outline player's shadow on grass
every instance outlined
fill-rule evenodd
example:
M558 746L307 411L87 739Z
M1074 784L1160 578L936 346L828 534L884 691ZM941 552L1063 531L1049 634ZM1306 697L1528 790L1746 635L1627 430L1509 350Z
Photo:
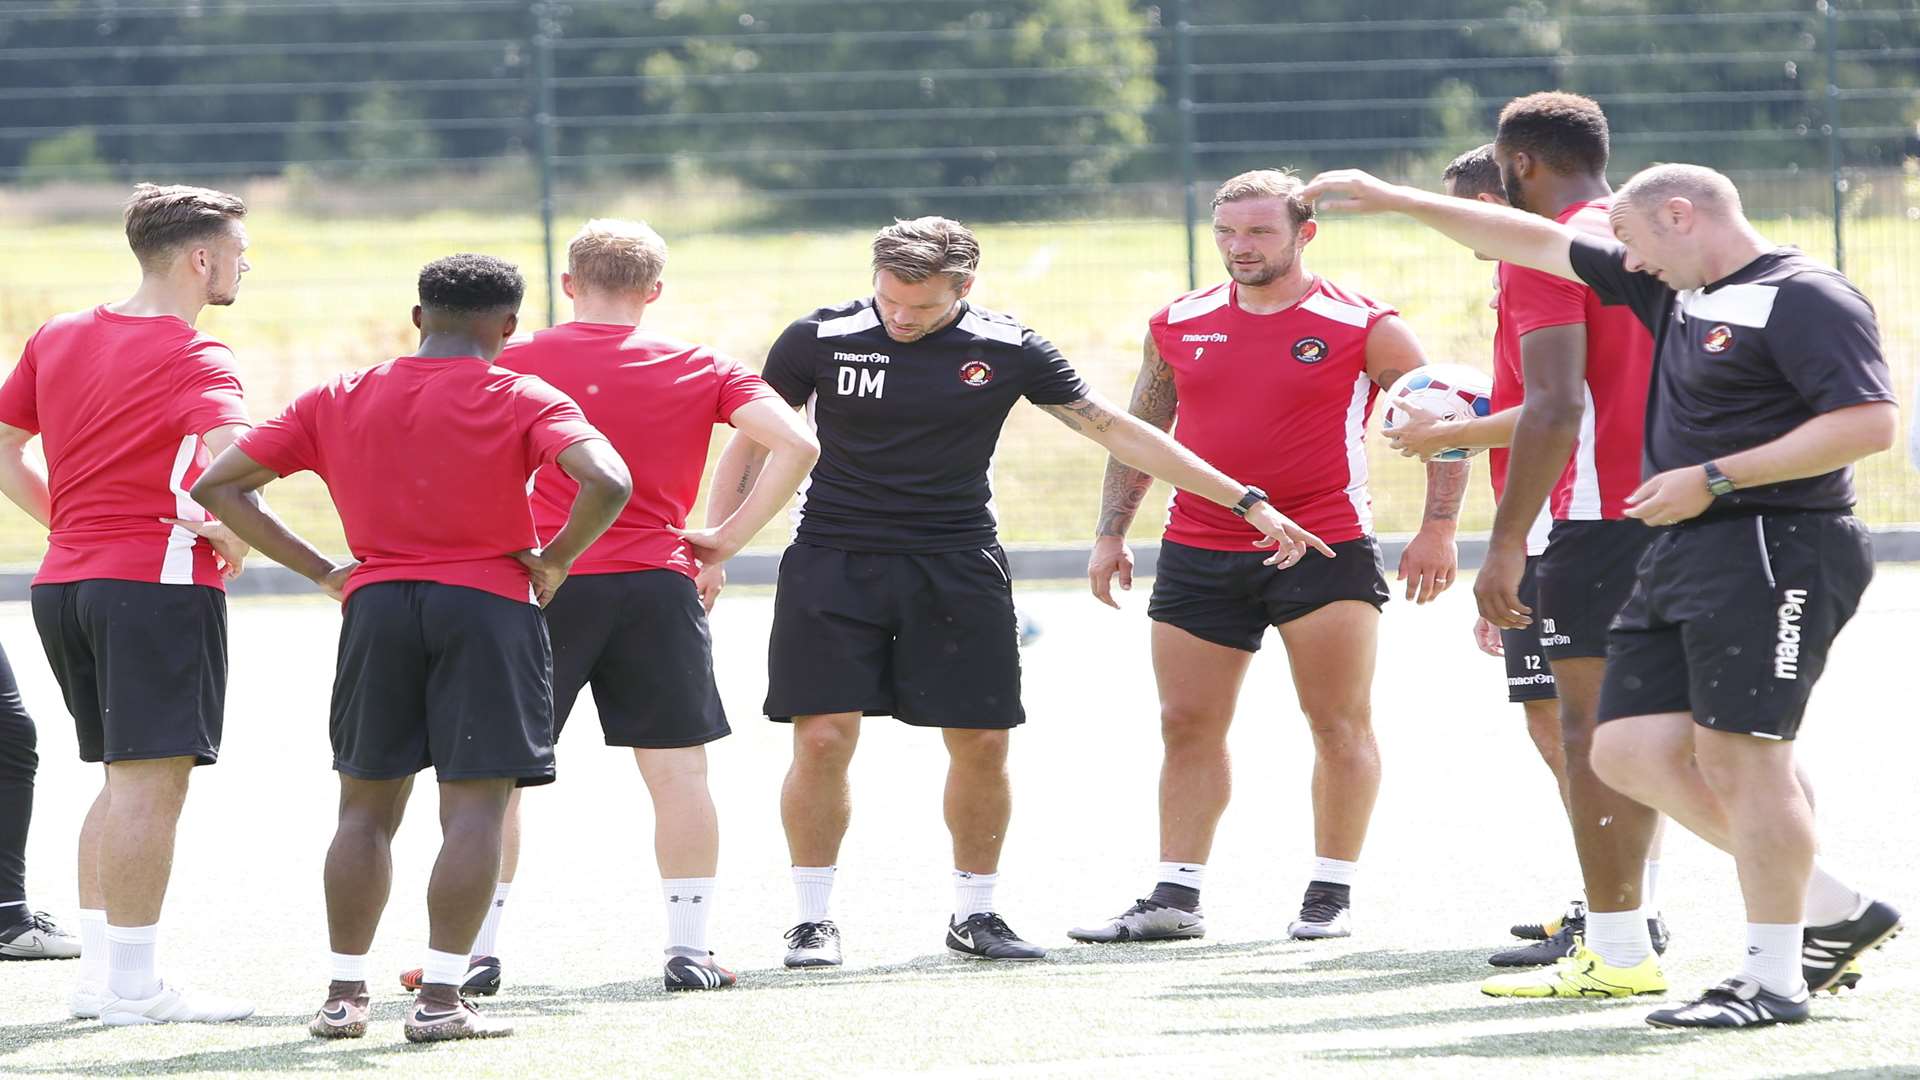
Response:
M1585 1058L1661 1052L1679 1042L1700 1039L1738 1040L1747 1033L1672 1031L1637 1025L1629 1027L1581 1028L1556 1027L1541 1031L1497 1033L1465 1037L1459 1041L1419 1046L1333 1049L1309 1052L1306 1056L1320 1061L1398 1063L1420 1060L1562 1057ZM1539 1002L1527 1011L1565 1016L1570 1003ZM1408 1025L1447 1019L1447 1013L1421 1013L1402 1017ZM1843 1076L1913 1075L1904 1073L1864 1070L1853 1073L1812 1073L1826 1079ZM1859 1022L1849 1018L1817 1015L1808 1023L1841 1025ZM1514 1008L1485 1010L1498 1016L1513 1016Z
M1389 991L1484 980L1490 972L1485 962L1486 950L1450 950L1418 952L1383 950L1317 955L1307 952L1313 945L1270 953L1277 959L1301 958L1302 964L1231 971L1232 980L1188 984L1171 987L1155 996L1170 1000L1297 998Z
M1104 946L1065 946L1051 949L1046 961L1003 963L962 960L945 953L930 954L902 962L851 969L793 970L778 967L739 971L740 983L724 992L728 996L803 988L856 987L909 980L920 983L929 981L1002 980L1022 974L1054 979L1075 969L1086 970L1115 965L1158 964L1282 955L1293 942L1274 940L1197 945L1187 944ZM565 1012L567 1003L632 1001L702 996L667 992L656 976L643 979L582 987L528 986L511 990L499 1000L502 1009Z
M353 1040L317 1040L305 1032L310 1013L262 1016L223 1025L219 1029L261 1029L286 1037L286 1041L146 1059L117 1057L97 1063L80 1063L67 1059L56 1065L17 1066L0 1061L0 1075L44 1075L51 1071L69 1074L111 1076L254 1072L334 1072L387 1070L395 1064L384 1055L434 1049L405 1042L401 1027L407 1001L375 1002L368 1036ZM0 1052L22 1049L49 1042L92 1038L112 1030L95 1021L66 1020L48 1023L0 1027ZM138 1039L141 1027L112 1032L108 1038Z

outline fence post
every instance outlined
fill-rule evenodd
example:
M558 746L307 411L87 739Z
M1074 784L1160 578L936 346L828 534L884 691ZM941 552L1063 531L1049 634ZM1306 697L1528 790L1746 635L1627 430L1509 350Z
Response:
M1172 0L1174 56L1179 127L1179 165L1182 185L1188 289L1197 289L1197 226L1195 142L1196 142L1189 0Z
M554 251L553 159L554 155L552 38L559 27L549 4L540 0L533 0L530 6L533 33L531 44L533 54L534 86L532 123L539 182L539 211L541 223L545 281L547 323L551 326L557 322L556 286Z
M1827 75L1825 120L1832 196L1834 267L1844 274L1845 268L1844 219L1847 182L1843 175L1839 131L1840 89L1838 85L1837 46L1838 10L1834 0L1820 0L1819 6L1825 17L1824 29Z

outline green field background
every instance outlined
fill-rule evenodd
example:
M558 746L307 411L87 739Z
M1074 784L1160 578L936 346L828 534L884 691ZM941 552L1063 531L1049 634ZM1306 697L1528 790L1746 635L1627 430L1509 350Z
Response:
M256 418L270 416L299 391L332 373L370 365L410 350L414 278L422 262L457 251L480 251L513 259L529 274L526 325L546 324L539 225L532 215L431 214L403 219L307 217L283 200L255 197L250 223L252 265L236 307L207 310L200 325L235 348ZM1056 342L1100 391L1124 402L1139 362L1139 344L1148 315L1186 289L1185 234L1177 221L1077 221L978 227L985 254L976 302L1013 314ZM683 232L671 217L654 217L671 246L666 291L647 323L662 332L709 343L758 367L769 344L788 321L818 306L865 293L868 231ZM1438 236L1398 219L1329 218L1307 252L1308 266L1349 288L1400 308L1432 358L1487 367L1494 315L1487 308L1493 268ZM125 296L136 283L136 269L112 216L39 224L31 214L0 214L0 332L13 356L35 326L53 314ZM1004 539L1011 543L1078 543L1088 539L1097 510L1103 454L1036 409L1019 408L1010 420L994 476ZM1909 216L1850 220L1847 271L1878 308L1887 349L1903 399L1913 384L1920 339L1920 222ZM1920 521L1920 478L1897 452L1877 456L1860 469L1861 514L1875 524ZM1416 528L1422 500L1422 470L1372 441L1376 523L1383 534ZM297 529L331 551L345 550L339 527L318 480L306 475L273 484L268 498ZM0 564L35 564L44 550L44 535L22 515L0 512ZM1828 219L1761 218L1766 235L1826 259L1832 251ZM1492 514L1487 484L1476 475L1463 525L1484 530ZM1134 535L1154 537L1164 515L1164 491L1150 494ZM1202 247L1201 284L1220 277L1213 251ZM788 528L781 518L755 544L781 544ZM646 217L645 205L621 205L605 211ZM560 244L576 223L561 224Z

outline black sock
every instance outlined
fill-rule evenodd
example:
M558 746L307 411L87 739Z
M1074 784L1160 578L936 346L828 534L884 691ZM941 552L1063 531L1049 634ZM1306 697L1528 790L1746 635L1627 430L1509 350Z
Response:
M1196 914L1200 911L1200 891L1196 889L1169 882L1158 882L1148 899L1152 902Z
M1351 907L1350 886L1345 884L1338 884L1317 880L1309 882L1307 889L1308 893L1317 892L1325 893L1335 900L1343 907Z

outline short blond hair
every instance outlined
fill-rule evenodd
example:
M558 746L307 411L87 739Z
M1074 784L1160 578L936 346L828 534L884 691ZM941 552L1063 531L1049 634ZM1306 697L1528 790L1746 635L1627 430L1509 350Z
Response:
M1290 169L1261 169L1242 173L1227 180L1215 192L1211 205L1215 209L1227 203L1260 198L1278 198L1286 201L1291 222L1296 229L1314 216L1313 206L1298 196L1305 185Z
M980 259L980 247L974 234L963 224L943 217L928 216L910 220L899 220L877 232L872 241L872 267L875 272L885 271L907 283L918 283L938 274L946 274L958 286L974 278Z
M247 214L246 204L237 196L216 190L182 185L161 185L139 183L125 205L124 228L130 247L144 268L157 270L168 256L183 245L217 235Z
M661 277L667 260L667 245L663 238L643 220L593 219L588 221L570 242L568 249L568 271L574 280L591 289L620 292L649 290Z

